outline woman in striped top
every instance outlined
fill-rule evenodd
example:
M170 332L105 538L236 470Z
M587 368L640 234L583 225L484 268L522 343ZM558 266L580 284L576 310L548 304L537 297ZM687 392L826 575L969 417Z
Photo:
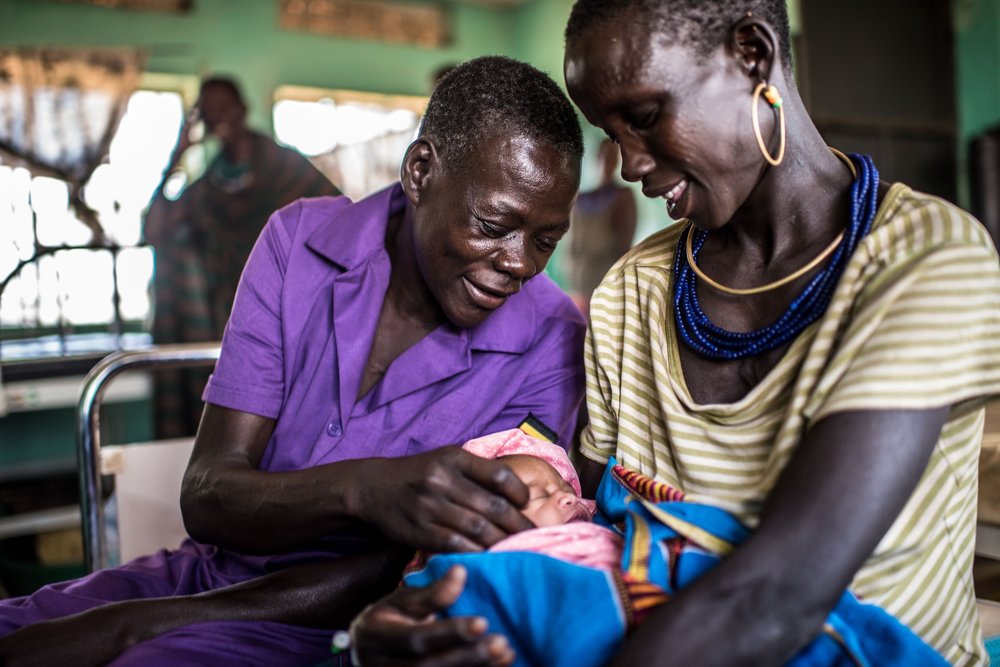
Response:
M830 151L806 112L791 75L786 0L577 0L567 26L565 72L569 93L584 115L620 145L623 178L641 182L645 196L662 197L676 224L642 242L613 267L593 296L587 353L589 425L581 440L585 495L609 458L683 491L689 500L724 507L755 530L727 559L646 619L612 664L733 665L782 665L822 629L823 620L845 588L891 613L955 666L986 664L971 577L976 517L977 463L985 403L1000 393L1000 265L986 231L966 213L934 197L881 181L871 158ZM481 625L458 626L425 625L380 650L449 656L450 664L502 664L510 655ZM434 610L460 587L460 576L400 605L371 608L354 626L366 666L381 664L378 652L364 647L406 621L405 609Z
M570 95L589 120L619 142L625 179L642 182L645 195L663 198L677 224L650 238L616 264L594 296L587 354L589 424L580 446L591 478L611 455L620 463L682 489L691 500L722 506L755 527L753 538L646 623L620 653L616 665L653 664L669 645L672 664L782 664L815 634L843 587L892 613L953 664L978 665L985 661L971 578L976 514L977 464L984 403L1000 391L1000 270L987 233L973 218L946 202L879 179L869 158L832 153L807 115L791 77L785 2L672 2L578 0L567 30L566 77Z

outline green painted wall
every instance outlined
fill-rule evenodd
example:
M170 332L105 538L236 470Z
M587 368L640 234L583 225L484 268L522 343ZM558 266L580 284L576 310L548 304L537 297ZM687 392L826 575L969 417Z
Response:
M139 46L149 49L148 71L180 74L235 73L243 80L255 126L269 128L272 93L278 85L289 84L403 94L427 94L433 71L441 65L485 54L513 55L511 34L515 18L514 12L450 4L454 42L444 49L428 49L286 31L278 27L277 0L195 0L193 12L182 15L116 10L42 0L0 0L0 44L105 45Z
M967 151L970 140L986 128L1000 124L1000 0L953 0L952 9L955 43L956 89L958 144L956 148L959 170L959 203L969 206L969 200Z
M965 140L990 126L1000 123L1000 0L953 0L953 13L955 36L956 76L958 107L958 119L960 135Z
M574 0L535 0L524 5L515 12L511 35L511 43L514 56L531 63L547 73L561 85L563 84L563 32Z

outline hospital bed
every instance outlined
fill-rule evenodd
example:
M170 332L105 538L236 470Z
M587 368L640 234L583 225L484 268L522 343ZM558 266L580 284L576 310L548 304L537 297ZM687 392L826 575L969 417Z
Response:
M102 449L100 441L100 406L109 384L126 371L214 366L220 354L220 343L215 342L156 346L146 350L114 352L95 365L83 382L77 410L77 436L80 490L80 504L85 566L87 573L110 565L102 478L103 474L115 474L123 560L165 546L176 546L183 535L179 509L180 480L193 444L193 439L128 445Z

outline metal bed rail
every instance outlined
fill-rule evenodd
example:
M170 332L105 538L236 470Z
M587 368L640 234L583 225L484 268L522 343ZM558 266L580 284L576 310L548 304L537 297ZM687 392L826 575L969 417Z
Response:
M148 369L189 368L215 365L220 353L220 342L153 346L148 350L132 351L119 351L109 355L96 364L86 377L82 386L77 411L77 450L80 487L80 508L82 524L85 568L88 573L109 566L104 509L102 499L100 436L100 407L107 385L123 371Z

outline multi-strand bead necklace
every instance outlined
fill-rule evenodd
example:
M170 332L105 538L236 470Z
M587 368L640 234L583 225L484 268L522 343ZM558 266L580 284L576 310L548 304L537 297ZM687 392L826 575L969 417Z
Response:
M679 336L692 349L700 355L711 359L730 360L752 357L785 345L822 316L827 309L842 273L859 242L869 232L877 207L879 174L870 156L854 153L850 157L856 176L851 187L851 216L849 225L827 263L811 280L774 323L751 332L731 332L713 324L701 308L697 296L696 259L709 234L688 225L678 241L674 262L674 313ZM764 291L788 282L787 278L760 289L742 291L753 293Z

